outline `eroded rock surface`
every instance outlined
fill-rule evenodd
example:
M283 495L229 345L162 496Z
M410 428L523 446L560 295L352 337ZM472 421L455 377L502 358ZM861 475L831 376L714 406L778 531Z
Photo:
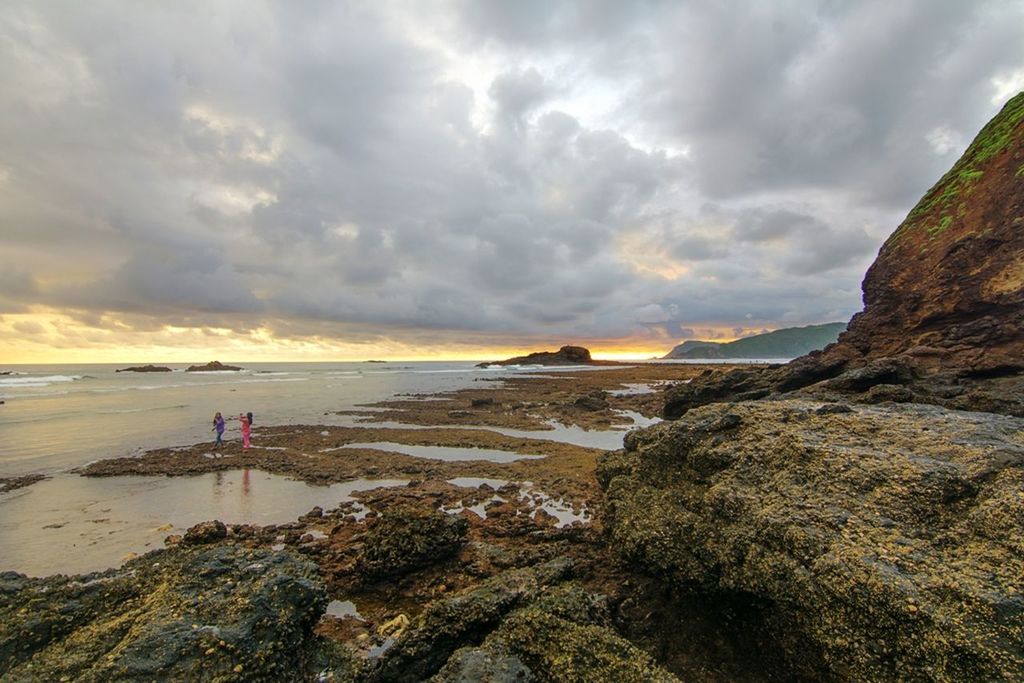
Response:
M865 310L854 317L838 345L826 357L834 358L849 354L853 361L911 353L926 367L955 368L977 374L1024 367L1024 141L1024 93L1018 94L985 126L953 168L931 188L884 245L863 281Z
M0 679L13 681L262 680L293 680L301 677L313 644L312 630L327 601L315 565L292 554L246 549L231 544L156 551L129 562L119 569L84 576L35 579L8 572L0 575Z
M953 411L923 405L859 406L844 410L814 401L782 400L710 405L690 411L681 420L630 433L624 450L603 457L597 475L607 492L605 523L610 543L623 561L674 584L707 594L717 592L750 595L767 602L776 619L776 632L798 634L788 644L790 659L821 657L825 675L857 680L1022 680L1024 654L1024 420L1004 416Z

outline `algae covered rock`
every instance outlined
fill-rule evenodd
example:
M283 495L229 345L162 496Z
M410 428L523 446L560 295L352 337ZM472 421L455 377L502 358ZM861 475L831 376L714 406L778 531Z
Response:
M620 637L612 628L609 610L602 597L591 594L571 581L572 562L566 558L557 558L534 567L506 571L460 594L430 604L378 660L369 662L357 678L361 680L397 683L430 680L436 683L519 681L556 681L573 682L596 681L674 681L678 680L656 665L651 657Z
M212 520L199 523L188 529L184 535L181 542L186 545L199 545L211 543L224 539L227 535L227 529L224 523L218 520Z
M604 521L609 541L622 560L672 584L692 590L754 596L768 604L778 629L801 635L786 642L791 660L819 658L827 669L820 674L860 680L1020 680L1024 662L1024 420L998 415L959 412L923 405L857 406L848 412L822 411L820 401L783 400L712 405L692 410L679 420L633 433L625 451L604 457L597 475L608 494Z
M359 568L362 574L370 578L379 578L399 576L448 558L465 542L469 526L467 519L433 510L423 510L409 506L397 506L388 510L386 515L377 522L365 537L363 552L359 560Z
M282 680L300 676L313 644L312 629L327 601L315 565L292 555L220 545L177 548L150 553L114 570L77 577L56 576L38 580L10 573L0 576L0 679L21 681L254 680Z

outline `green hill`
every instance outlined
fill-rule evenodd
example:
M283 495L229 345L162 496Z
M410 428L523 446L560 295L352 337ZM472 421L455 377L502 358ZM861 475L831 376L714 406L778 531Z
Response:
M675 347L662 359L711 359L734 358L739 359L768 358L796 358L814 350L821 349L837 340L840 333L846 329L847 323L837 322L825 324L791 328L786 328L725 343L689 340Z

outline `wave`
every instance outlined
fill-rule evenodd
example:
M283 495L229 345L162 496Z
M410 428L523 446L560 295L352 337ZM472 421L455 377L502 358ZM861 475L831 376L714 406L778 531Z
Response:
M177 404L178 405L144 407L125 409L121 409L98 411L99 414L125 414L146 412L166 410L188 408L189 404Z
M40 376L22 375L20 376L6 376L0 377L0 388L31 388L44 387L54 383L60 383L73 382L84 378L80 375L52 375Z
M205 371L196 371L188 372L188 374L192 376L197 375L249 375L254 374L254 371L248 370L241 370L239 371L231 370L209 371L203 370Z

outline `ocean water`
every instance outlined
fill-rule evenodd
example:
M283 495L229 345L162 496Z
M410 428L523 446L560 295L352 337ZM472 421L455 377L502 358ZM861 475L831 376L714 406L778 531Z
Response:
M403 362L399 363L316 363L248 364L243 372L187 373L178 365L172 373L116 373L117 365L4 366L15 374L0 376L0 477L63 471L96 459L131 455L157 447L184 445L214 439L210 424L216 410L231 418L242 412L254 412L254 430L265 424L352 424L352 418L331 414L402 394L432 393L473 386L474 381L530 372L536 368L476 368L473 362ZM227 439L239 439L238 420L228 422Z

